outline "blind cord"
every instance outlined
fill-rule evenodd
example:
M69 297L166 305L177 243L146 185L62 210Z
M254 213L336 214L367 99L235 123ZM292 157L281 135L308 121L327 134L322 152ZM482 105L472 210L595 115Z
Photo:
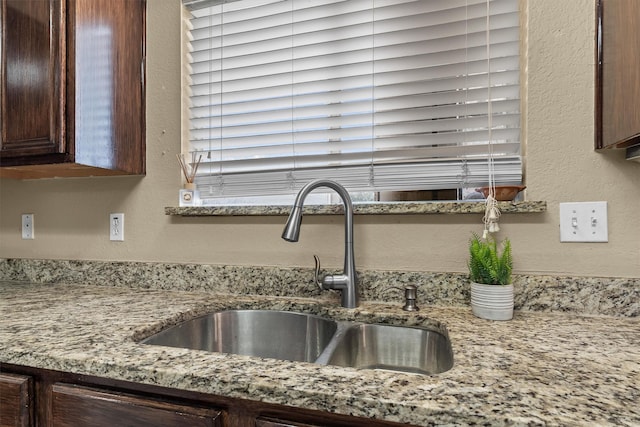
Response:
M491 82L491 59L490 36L490 0L486 0L486 6L487 10L486 17L486 33L487 75L488 86L487 84L487 94L488 98L487 102L488 118L488 183L489 189L485 204L485 213L483 219L484 227L483 238L487 238L489 233L497 233L500 229L498 223L501 213L497 205L497 201L495 198L495 184L493 150L493 136L492 132L493 126Z

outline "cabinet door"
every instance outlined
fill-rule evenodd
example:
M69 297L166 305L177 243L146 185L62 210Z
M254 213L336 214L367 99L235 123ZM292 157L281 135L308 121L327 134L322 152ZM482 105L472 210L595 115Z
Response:
M145 170L145 146L144 135L145 113L144 73L145 61L145 19L146 4L144 0L67 0L68 26L74 30L68 32L68 59L67 108L74 113L68 115L67 130L74 143L74 161L80 164L107 170L117 170L131 174L143 174Z
M27 427L31 425L33 407L32 400L32 382L30 377L20 375L8 374L0 374L0 427Z
M2 83L0 91L1 104L0 125L1 130L0 155L3 159L27 156L63 153L65 148L63 139L64 95L63 85L65 76L61 66L64 41L61 35L61 21L62 6L60 0L1 0L1 24L2 44L0 48L1 70L0 74Z
M124 427L178 427L182 426L197 427L206 427L221 426L221 413L215 410L172 403L121 393L103 391L85 387L62 384L55 384L52 388L52 425L56 427L111 427L115 426Z
M640 142L640 64L640 0L598 0L596 90L596 148L625 148Z

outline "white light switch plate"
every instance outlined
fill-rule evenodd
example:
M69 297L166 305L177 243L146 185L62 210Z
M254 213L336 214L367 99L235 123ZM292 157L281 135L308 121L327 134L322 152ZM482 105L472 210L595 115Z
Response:
M607 207L607 202L582 202L560 203L560 242L608 242Z

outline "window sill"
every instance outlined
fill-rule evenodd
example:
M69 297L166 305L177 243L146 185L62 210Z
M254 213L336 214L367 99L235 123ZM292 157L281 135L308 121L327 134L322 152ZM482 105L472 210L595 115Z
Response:
M428 214L471 214L484 213L485 205L480 201L472 202L388 202L366 203L353 203L355 215L405 215ZM165 207L165 214L173 216L285 216L289 214L292 206L216 206L194 207ZM520 201L518 202L499 202L498 206L502 213L542 213L547 211L547 201ZM327 215L342 214L344 207L340 204L335 205L305 205L302 212L306 215Z

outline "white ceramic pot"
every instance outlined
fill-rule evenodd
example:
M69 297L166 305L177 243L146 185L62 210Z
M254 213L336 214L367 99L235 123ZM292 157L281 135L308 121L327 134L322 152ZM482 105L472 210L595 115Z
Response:
M507 285L488 285L471 282L471 304L473 314L481 318L491 320L509 320L513 318L514 295L513 290L513 284Z

